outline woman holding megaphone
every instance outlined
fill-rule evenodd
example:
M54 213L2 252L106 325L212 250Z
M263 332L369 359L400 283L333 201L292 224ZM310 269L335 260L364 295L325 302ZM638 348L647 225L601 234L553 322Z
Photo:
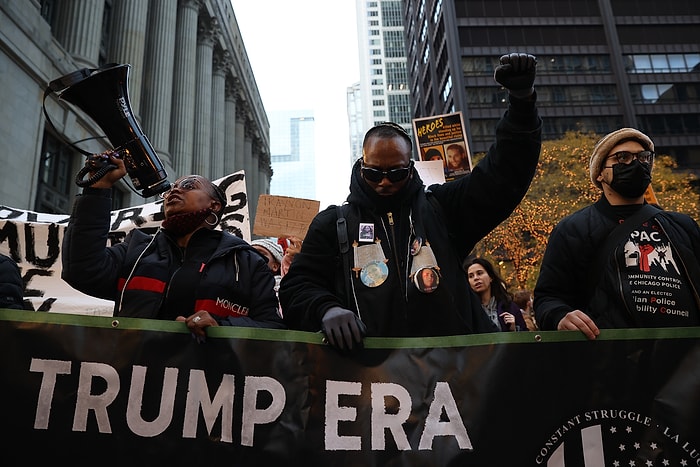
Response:
M275 280L263 257L246 241L225 231L215 230L226 205L226 196L220 188L201 175L189 175L180 178L162 193L164 218L159 230L153 236L134 228L121 243L106 247L111 215L111 194L113 185L127 174L124 162L116 153L110 151L102 155L116 168L99 177L76 198L72 214L63 240L62 261L62 278L74 288L89 295L115 301L113 316L179 320L184 322L199 341L204 340L206 327L221 325L279 328L285 327L278 313Z

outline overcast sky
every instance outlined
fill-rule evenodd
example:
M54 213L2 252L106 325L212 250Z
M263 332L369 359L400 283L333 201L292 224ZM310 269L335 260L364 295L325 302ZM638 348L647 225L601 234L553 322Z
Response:
M355 0L231 0L245 46L266 112L278 110L313 110L315 120L316 160L322 174L316 184L317 196L322 209L331 204L340 204L348 195L350 150L346 98L347 88L359 81L359 61L357 43Z

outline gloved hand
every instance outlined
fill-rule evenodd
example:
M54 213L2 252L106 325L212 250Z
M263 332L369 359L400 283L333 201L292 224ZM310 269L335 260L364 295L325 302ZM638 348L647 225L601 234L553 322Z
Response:
M535 79L537 59L533 55L522 53L510 53L500 57L500 65L496 67L494 74L494 79L509 91L509 93L517 98L526 98L533 94L534 90L533 84Z
M327 309L322 319L322 330L329 344L342 351L348 350L352 350L354 346L361 347L363 338L366 333L366 325L352 311L336 306Z

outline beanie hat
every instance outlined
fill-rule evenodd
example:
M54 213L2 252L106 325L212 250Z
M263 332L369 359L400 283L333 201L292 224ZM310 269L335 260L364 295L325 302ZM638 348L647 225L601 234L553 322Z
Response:
M273 257L278 263L282 264L283 255L283 251L281 246L275 241L265 238L260 238L262 239L257 239L251 242L251 245L257 245L262 247L271 253Z
M631 128L622 128L606 135L597 142L593 150L590 161L590 177L593 184L602 189L601 183L596 180L602 171L602 167L612 148L626 141L632 140L638 142L647 150L654 151L654 145L650 138L638 130Z

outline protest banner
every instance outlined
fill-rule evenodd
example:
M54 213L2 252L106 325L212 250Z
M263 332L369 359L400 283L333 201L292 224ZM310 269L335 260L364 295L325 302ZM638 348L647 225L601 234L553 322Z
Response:
M304 239L312 220L319 211L320 201L293 197L261 194L258 201L253 231L255 235L286 238L292 236Z
M61 246L65 229L71 216L33 212L0 205L0 251L18 262L25 285L25 305L34 310L95 315L112 315L113 302L88 296L72 288L61 279ZM214 181L226 194L227 205L218 227L246 240L251 241L249 216L244 171L239 171ZM162 200L113 211L111 217L109 244L120 243L131 229L137 228L155 233L163 219Z
M386 466L531 466L566 467L700 465L700 328L604 330L596 341L588 341L579 332L498 333L438 338L366 339L364 349L346 356L321 343L321 334L295 331L225 327L209 328L207 340L199 345L183 323L131 318L113 318L0 309L0 351L4 356L0 379L5 407L1 421L5 446L30 446L3 452L3 465L195 465Z
M448 114L413 119L413 132L419 152L420 161L441 160L443 163L446 181L450 181L463 176L471 172L472 168L471 152L468 145L462 112L457 112Z

